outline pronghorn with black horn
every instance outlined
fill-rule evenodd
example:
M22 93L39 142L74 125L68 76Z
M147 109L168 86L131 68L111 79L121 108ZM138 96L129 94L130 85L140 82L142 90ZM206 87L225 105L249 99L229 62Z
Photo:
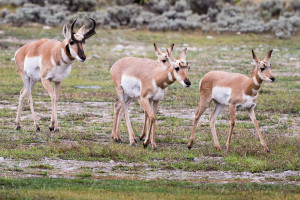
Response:
M174 44L168 48L166 53L160 51L154 43L156 53L158 57L158 61L142 58L127 57L121 59L114 64L111 69L111 75L117 91L118 99L114 106L114 118L112 134L113 139L116 141L120 140L120 122L122 113L124 113L125 119L129 134L130 145L135 146L135 137L128 114L128 107L129 103L138 98L141 105L145 113L145 123L142 135L140 137L141 141L144 138L147 127L147 121L148 123L148 128L145 140L144 141L144 148L148 145L151 139L152 148L156 148L155 137L155 118L159 101L163 99L164 95L167 90L168 86L175 82L176 80L186 87L189 87L191 84L188 78L188 64L186 60L186 47L182 53L180 59L174 59L172 53ZM166 54L167 57L163 56Z
M44 87L48 92L51 98L52 106L52 111L50 127L49 126L50 131L59 131L57 117L57 106L60 86L63 79L67 78L71 70L71 65L76 59L83 63L86 59L83 48L86 39L97 33L95 32L96 22L92 19L93 25L89 31L85 33L85 24L80 28L76 34L74 31L74 27L76 20L74 20L71 26L70 32L65 24L63 28L63 34L66 39L62 42L56 40L46 39L42 39L38 41L29 43L18 49L15 55L15 61L21 74L24 85L23 89L20 92L19 104L17 112L16 123L17 129L20 129L20 114L21 114L24 97L28 94L29 102L36 131L40 131L40 129L34 110L31 92L36 82L41 81ZM54 91L53 89L50 82L54 82Z
M213 71L208 73L201 79L199 84L200 92L200 100L197 112L196 113L191 136L188 144L188 148L191 148L193 144L195 131L199 120L201 116L212 100L215 102L215 109L210 118L210 128L212 133L215 146L220 151L220 147L215 128L215 124L217 117L220 113L225 105L229 105L230 117L230 127L229 134L226 146L227 148L227 153L230 149L230 144L234 126L235 124L235 114L237 110L245 108L248 112L251 120L253 122L259 137L261 143L266 151L269 152L266 142L264 140L260 130L255 116L254 109L256 105L259 90L263 81L272 82L276 80L272 74L270 61L272 50L268 52L263 60L258 59L253 50L252 51L252 55L256 65L251 74L250 78L242 74L219 71Z

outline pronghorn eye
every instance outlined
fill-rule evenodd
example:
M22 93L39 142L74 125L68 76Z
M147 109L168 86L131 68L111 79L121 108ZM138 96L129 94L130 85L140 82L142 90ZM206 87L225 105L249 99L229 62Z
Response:
M74 45L74 41L70 41L69 45L70 43L70 45Z
M167 62L165 61L167 60L162 60L163 63Z
M179 67L176 67L175 70L178 71L179 71Z
M264 68L260 68L261 71L264 71L266 69Z

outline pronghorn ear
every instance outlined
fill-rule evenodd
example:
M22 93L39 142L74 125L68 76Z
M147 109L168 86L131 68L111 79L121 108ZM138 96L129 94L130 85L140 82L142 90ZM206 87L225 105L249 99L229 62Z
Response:
M257 57L253 49L252 52L253 60L258 64L260 61Z
M76 34L83 35L85 31L85 25L83 25L77 32Z
M265 61L269 62L269 61L271 57L271 53L272 55L273 50L269 50L264 59Z
M168 49L169 52L171 53L173 51L174 45L173 43Z
M162 53L159 49L155 43L154 44L154 48L157 56L161 55Z
M184 48L181 54L180 59L185 60L186 60L186 56L187 48Z
M69 39L70 38L70 34L68 30L66 23L63 27L63 34L65 38L65 39Z

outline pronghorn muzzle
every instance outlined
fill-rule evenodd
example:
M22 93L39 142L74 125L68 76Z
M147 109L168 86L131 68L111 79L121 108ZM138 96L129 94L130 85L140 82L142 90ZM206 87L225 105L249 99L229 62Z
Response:
M186 87L188 87L192 84L191 83L187 77L186 79L185 77L184 82L186 85Z

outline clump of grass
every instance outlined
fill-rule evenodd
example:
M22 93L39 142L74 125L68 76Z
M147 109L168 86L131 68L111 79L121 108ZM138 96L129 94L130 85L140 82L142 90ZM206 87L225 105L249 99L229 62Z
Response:
M47 164L40 164L36 165L32 165L27 167L32 168L37 169L35 168L40 169L47 169L51 170L54 169L54 166Z

